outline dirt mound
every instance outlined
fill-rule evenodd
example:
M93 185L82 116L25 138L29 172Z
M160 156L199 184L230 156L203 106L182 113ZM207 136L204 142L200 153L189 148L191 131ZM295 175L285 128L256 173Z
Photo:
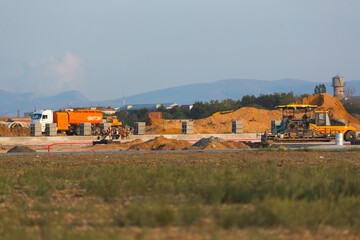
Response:
M191 145L188 141L182 140L180 140L168 139L162 136L153 139L145 142L143 143L135 144L129 147L129 150L181 150L186 149L191 147Z
M93 151L91 152L98 151L112 151L117 150L121 151L124 150L128 150L130 146L142 143L143 141L140 139L134 139L136 140L125 142L120 142L122 143L117 142L107 143L108 144L103 143L93 144L94 145L83 147L87 150L85 151Z
M122 143L120 144L125 147L130 147L130 146L138 144L143 143L143 140L139 139L135 139L135 140Z
M232 121L237 121L239 120L243 122L243 129L244 133L270 131L271 125L271 120L280 120L282 117L282 110L265 110L248 107L244 107L235 111L224 114L220 114L206 118L193 121L193 132L196 134L200 134L231 133L232 127ZM318 110L328 110L333 118L338 119L343 119L351 123L355 128L360 129L360 121L348 113L343 106L341 102L337 98L325 93L326 94L315 94L301 100L299 103L308 104L315 104L319 106ZM146 130L148 134L181 134L181 120L169 120L155 119Z
M230 113L213 116L204 119L194 120L194 133L231 133L232 127L232 121L236 121L239 120L243 122L243 132L261 132L270 130L271 120L276 119L281 119L282 115L281 111L277 110L267 110L259 109L248 107L244 107Z
M29 128L11 129L6 126L2 125L0 125L0 137L6 137L23 136L30 136L30 132Z
M151 119L150 124L150 125L146 127L146 133L149 134L181 134L182 124L180 120L170 120L156 119Z
M211 136L210 138L203 138L201 139L197 142L192 145L195 147L197 147L203 149L242 149L249 148L247 145L241 142L227 142L224 140L220 138Z
M278 110L268 110L258 109L249 107L245 107L230 113L217 115L208 117L203 119L193 120L193 131L195 134L228 133L232 133L232 121L236 121L239 120L243 122L243 130L245 133L252 132L261 132L270 130L271 120L277 119L281 119L282 115L282 112ZM147 127L146 131L150 134L181 134L181 129L182 125L180 120L157 120L156 122L154 121L152 125Z
M26 146L16 146L7 151L9 153L15 153L30 152L36 152L36 151Z
M316 109L318 110L325 110L329 111L329 114L332 118L337 119L343 119L345 120L355 127L355 128L360 129L360 121L356 118L348 113L338 98L334 97L329 94L325 93L322 94L314 94L301 100L301 103L306 104L314 104L319 106L320 107Z

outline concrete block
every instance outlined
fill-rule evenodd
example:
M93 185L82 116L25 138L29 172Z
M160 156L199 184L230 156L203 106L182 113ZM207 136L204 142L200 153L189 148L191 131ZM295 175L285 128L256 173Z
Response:
M45 136L56 136L57 134L57 124L55 123L49 123L45 125Z
M135 122L134 125L134 135L144 135L145 133L145 122Z
M80 126L80 135L83 136L91 136L92 134L91 123L81 123Z
M192 134L193 132L193 122L188 120L186 121L182 121L182 134Z
M36 124L30 124L30 136L42 136L42 132L41 125L40 123Z
M243 122L238 120L234 121L232 121L232 133L237 133L235 134L242 133L243 133Z

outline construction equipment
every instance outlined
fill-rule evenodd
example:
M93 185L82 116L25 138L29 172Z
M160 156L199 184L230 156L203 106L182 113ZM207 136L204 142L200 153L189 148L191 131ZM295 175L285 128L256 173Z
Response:
M212 114L212 116L215 116L225 114L232 113L236 110L228 110L224 111L219 111Z
M122 122L118 120L116 116L108 116L107 118L106 116L106 121L104 122L109 123L111 123L111 127L114 128L118 128L122 126Z
M356 129L352 126L343 121L330 118L328 111L320 110L314 110L318 107L317 105L303 104L290 104L286 105L281 105L276 107L284 112L281 121L272 121L271 128L271 134L265 133L262 137L263 141L293 142L322 141L332 141L337 133L342 133L344 136L344 140L353 142L356 139L357 135Z
M42 128L42 132L45 133L45 125L49 123L57 123L57 132L66 132L67 135L80 135L80 123L91 123L92 126L92 130L98 129L100 124L103 120L103 115L101 111L97 110L85 109L78 109L80 110L68 111L62 111L56 112L52 110L42 110L38 112L34 112L31 117L31 123L35 124L40 123Z

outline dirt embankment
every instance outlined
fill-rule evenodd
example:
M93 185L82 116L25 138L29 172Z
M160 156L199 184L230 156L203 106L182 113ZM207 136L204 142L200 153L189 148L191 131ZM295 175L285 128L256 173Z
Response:
M203 119L195 120L193 122L193 132L196 134L201 133L206 134L227 133L231 133L232 125L232 121L239 120L243 122L243 130L245 133L270 131L271 124L271 120L280 120L282 117L282 110L265 110L248 107L244 107L232 112L225 114L221 114ZM308 104L314 104L319 106L318 110L328 110L331 116L336 119L343 119L348 122L356 128L360 130L360 121L348 113L338 99L326 93L324 94L315 94L301 100L299 103ZM148 134L181 134L181 120L176 120L150 119L149 124L146 130Z

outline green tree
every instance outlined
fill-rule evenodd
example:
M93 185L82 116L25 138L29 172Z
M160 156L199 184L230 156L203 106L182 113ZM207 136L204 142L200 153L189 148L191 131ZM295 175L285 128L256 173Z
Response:
M211 115L206 106L207 105L202 102L195 102L192 109L190 111L190 117L193 119L199 119L207 117Z

